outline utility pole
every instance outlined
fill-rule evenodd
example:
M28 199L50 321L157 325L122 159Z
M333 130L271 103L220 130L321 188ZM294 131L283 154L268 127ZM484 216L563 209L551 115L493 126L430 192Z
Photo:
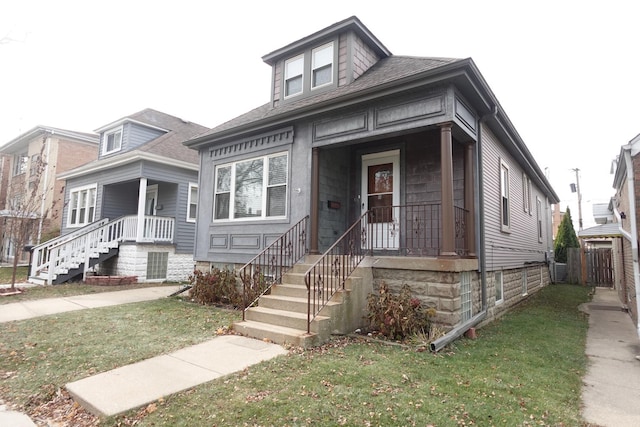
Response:
M580 189L579 178L579 173L580 169L576 168L572 169L575 173L576 177L576 186L575 191L577 191L578 201L578 205L579 227L579 231L583 230L583 226L582 213L581 207L582 197Z

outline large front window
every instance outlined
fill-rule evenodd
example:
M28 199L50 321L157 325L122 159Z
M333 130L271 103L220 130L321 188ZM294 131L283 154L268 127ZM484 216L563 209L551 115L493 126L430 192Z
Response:
M67 223L69 227L79 227L89 224L94 221L96 198L96 185L93 186L80 188L71 190L69 204Z
M286 204L288 165L288 157L286 153L278 154L241 161L216 167L214 189L214 220L244 219L282 217L286 216Z

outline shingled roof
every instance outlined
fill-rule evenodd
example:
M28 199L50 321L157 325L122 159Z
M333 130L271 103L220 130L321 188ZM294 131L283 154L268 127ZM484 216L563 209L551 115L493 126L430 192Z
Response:
M273 108L269 102L216 127L201 135L197 139L215 135L235 128L247 126L265 120L273 120L310 108L316 108L322 104L334 102L338 102L343 99L361 94L373 89L379 90L386 85L401 81L407 78L451 64L462 61L464 59L397 56L390 56L379 61L351 84L313 96L303 98L295 102L281 103Z

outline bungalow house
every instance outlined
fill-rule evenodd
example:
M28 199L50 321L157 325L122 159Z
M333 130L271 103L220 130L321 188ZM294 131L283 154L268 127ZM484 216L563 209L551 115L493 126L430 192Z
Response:
M613 251L616 281L616 286L621 303L629 312L640 337L640 322L639 318L640 304L638 297L640 293L640 267L638 257L638 246L640 224L638 216L638 209L640 201L640 133L627 144L622 146L615 171L613 186L615 190L612 206L614 221L618 226L621 237L613 240Z
M345 333L363 325L367 296L385 282L393 291L408 283L415 295L437 312L435 320L452 332L434 345L436 349L475 325L494 318L550 282L548 264L552 246L551 205L560 201L472 60L395 56L355 17L350 17L265 55L262 59L272 68L269 102L184 143L199 152L201 162L195 255L197 269L227 266L237 268L247 295L265 285L274 284L234 327L247 335L306 345L323 341L329 333Z
M60 234L60 215L64 202L62 192L64 183L56 180L56 175L67 171L97 158L98 154L98 135L45 126L38 126L18 136L0 147L0 152L3 156L2 167L2 189L0 193L3 197L0 214L2 223L2 260L7 261L12 260L15 253L20 254L21 261L28 262L29 254L20 249L14 253L14 244L18 239L12 232L11 221L20 216L26 216L33 220L23 244L36 244Z
M184 281L193 270L193 245L195 229L198 173L198 156L181 143L186 140L204 132L207 128L152 109L146 109L96 129L100 141L98 159L58 175L58 179L66 181L64 189L64 208L62 212L62 236L34 249L31 280L42 280L54 284L81 279L90 271L100 275L136 277L138 281Z

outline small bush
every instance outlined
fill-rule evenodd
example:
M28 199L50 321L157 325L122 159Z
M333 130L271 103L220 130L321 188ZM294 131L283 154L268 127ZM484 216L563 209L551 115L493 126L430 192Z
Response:
M413 297L409 285L403 285L399 294L394 294L390 292L386 283L381 283L378 294L369 294L367 302L368 315L370 323L370 328L378 332L387 338L392 339L403 339L414 334L428 334L430 330L431 317L435 316L435 310L431 308L427 309L423 308L420 300Z
M242 294L236 284L236 277L234 272L227 269L221 270L214 268L211 272L205 273L199 270L195 270L189 278L191 287L189 296L196 302L204 305L217 304L231 305L235 307L242 307Z

